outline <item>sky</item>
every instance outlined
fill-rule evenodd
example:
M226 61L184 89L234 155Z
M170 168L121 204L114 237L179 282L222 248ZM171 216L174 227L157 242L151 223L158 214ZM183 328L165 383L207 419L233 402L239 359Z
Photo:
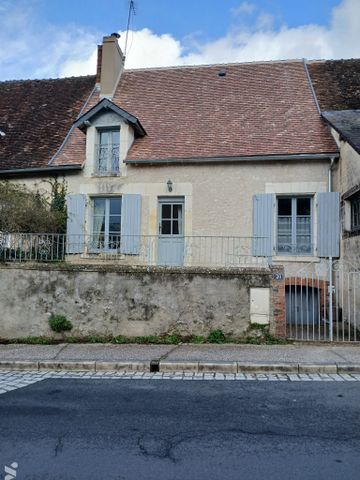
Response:
M126 68L162 67L167 66L305 58L312 59L349 58L360 57L360 0L135 0L135 13L131 18L126 55ZM51 78L94 74L96 67L96 45L102 42L102 36L115 32L121 33L120 44L124 51L129 0L0 0L0 80L35 78Z

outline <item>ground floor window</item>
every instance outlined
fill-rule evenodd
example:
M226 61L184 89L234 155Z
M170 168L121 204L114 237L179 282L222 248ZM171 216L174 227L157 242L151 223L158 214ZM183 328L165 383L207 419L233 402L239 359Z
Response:
M350 200L351 206L351 231L360 233L360 192L359 192Z
M92 244L95 249L112 250L120 248L121 222L121 209L122 201L121 197L111 197L107 198L103 197L97 197L92 200L93 205L92 212Z
M311 255L313 250L312 247L312 197L284 197L277 197L277 254L307 255Z

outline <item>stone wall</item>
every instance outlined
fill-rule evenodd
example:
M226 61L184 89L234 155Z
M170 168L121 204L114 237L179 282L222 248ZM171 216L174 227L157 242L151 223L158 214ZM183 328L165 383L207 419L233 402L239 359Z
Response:
M47 321L51 314L63 314L75 325L70 336L104 335L122 335L131 336L158 335L174 332L184 335L207 335L211 330L221 328L226 334L241 335L250 325L250 293L252 288L267 290L268 303L268 319L272 331L282 337L285 330L281 324L285 317L279 308L283 303L283 270L279 267L268 269L221 269L177 268L169 269L159 268L77 265L18 265L1 264L0 269L0 302L1 314L0 337L4 339L32 336L53 336Z

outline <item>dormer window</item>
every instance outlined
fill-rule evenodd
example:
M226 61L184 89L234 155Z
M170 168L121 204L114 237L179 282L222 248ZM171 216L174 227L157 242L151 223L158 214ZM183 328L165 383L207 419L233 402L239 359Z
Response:
M119 173L119 159L120 137L120 127L108 129L99 130L99 143L96 150L96 169L98 173Z

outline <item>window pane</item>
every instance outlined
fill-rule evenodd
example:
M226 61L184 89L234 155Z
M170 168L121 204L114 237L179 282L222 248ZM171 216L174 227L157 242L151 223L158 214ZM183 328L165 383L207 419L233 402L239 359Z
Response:
M291 198L279 198L278 201L278 215L283 216L288 216L292 214L292 209L291 207L292 203Z
M108 145L109 141L109 132L107 131L100 131L100 144L103 145Z
M310 198L298 198L297 201L297 215L304 216L310 216L311 212L311 205Z
M104 215L105 213L105 199L101 198L95 198L94 201L94 215Z
M121 214L121 198L111 198L110 201L110 214L114 214L119 215Z
M120 138L120 134L119 130L115 130L111 132L112 140L112 145L118 145L119 143Z
M121 220L116 217L110 217L109 224L109 232L112 233L120 233L121 226L120 221Z
M173 204L173 218L176 219L181 219L182 217L182 205Z
M163 235L167 235L171 234L171 221L169 220L163 220L161 223L161 232Z
M169 204L165 204L163 205L162 206L162 219L170 219L171 217L171 205Z
M178 220L174 220L173 223L173 234L175 235L179 235L180 233L180 227L179 222Z

